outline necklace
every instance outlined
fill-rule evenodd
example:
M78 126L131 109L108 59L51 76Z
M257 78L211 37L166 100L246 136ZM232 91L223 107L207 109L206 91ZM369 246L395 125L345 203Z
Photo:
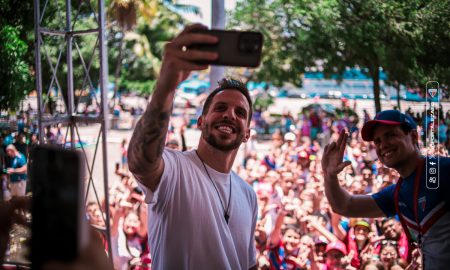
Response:
M213 185L214 189L215 189L218 196L224 213L224 217L227 225L230 217L229 213L229 209L231 200L231 183L232 185L231 177L231 173L230 176L230 189L227 207L225 210L224 204L221 199L220 194L217 187L216 186L209 173L204 162L203 161L200 157L197 151L197 150L195 151L203 166L207 174L209 179Z

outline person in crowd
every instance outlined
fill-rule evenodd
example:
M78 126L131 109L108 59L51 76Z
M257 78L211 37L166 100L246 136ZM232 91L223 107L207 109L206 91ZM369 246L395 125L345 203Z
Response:
M122 168L124 171L128 171L128 143L127 139L123 139L120 145L121 158L121 162Z
M249 139L252 111L252 102L247 88L241 82L231 79L220 80L218 87L210 93L204 104L202 113L197 122L201 133L197 150L181 152L164 147L176 87L187 78L191 70L202 70L208 67L198 62L217 59L217 53L189 49L191 45L203 43L210 44L218 42L216 37L194 32L206 28L198 24L187 27L174 39L165 46L161 74L148 107L136 127L130 142L129 151L129 169L140 183L146 195L146 202L150 204L148 208L149 235L153 269L256 269L254 234L258 210L256 194L249 185L231 170L240 145ZM215 250L206 256L204 250Z
M329 144L325 148L322 161L322 167L325 178L325 193L334 211L345 216L362 217L378 217L399 215L405 232L410 233L409 239L417 244L423 253L425 269L445 269L450 263L450 212L446 209L450 204L450 197L443 195L450 193L450 183L446 181L441 181L439 189L430 189L426 187L428 181L426 168L432 165L436 157L423 157L419 151L417 125L411 117L395 110L386 110L377 114L374 119L365 123L362 130L362 138L366 141L374 141L378 157L385 166L395 169L401 176L398 182L372 195L352 195L340 186L337 175L351 162L343 160L348 135L342 130L340 134L338 140ZM442 175L448 174L450 167L450 158L439 157L438 169Z
M4 137L0 136L0 170L1 168L0 175L0 186L2 187L0 191L1 193L0 195L2 200L6 200L5 201L10 199L10 192L8 186L8 181L6 171L6 159L7 155L5 150L3 147L3 138Z
M383 263L378 260L368 260L362 265L361 270L386 270L386 269Z
M347 257L347 250L345 244L340 241L330 242L326 247L325 252L325 265L315 261L311 261L311 270L317 270L321 269L332 270L355 269L349 265L350 259L353 255L351 252Z
M371 226L368 221L362 219L360 220L355 220L355 221L352 227L348 232L345 241L348 250L353 252L354 256L351 259L351 265L358 269L361 267L362 261L362 256L370 247L370 239L369 234L371 231Z
M10 182L11 196L25 196L26 191L27 179L27 162L26 158L23 154L18 151L14 145L10 144L6 148L7 155L11 158L11 162L9 166L6 170L6 172L9 176Z
M34 133L30 135L30 141L28 145L28 151L26 151L30 154L33 149L36 148L36 147L39 143L39 139L37 134L35 133Z
M393 217L385 218L381 221L381 226L382 236L384 236L384 239L394 241L396 242L397 251L400 258L406 261L410 261L410 251L407 237L405 233L402 229L400 222ZM376 253L379 253L379 246Z
M28 149L26 141L25 133L19 132L16 136L15 141L13 144L17 150L18 151L23 154L27 159L28 155Z
M56 144L56 140L57 140L56 136L52 129L51 125L50 125L46 127L45 136L46 142L49 144Z
M382 242L381 240L380 251L380 255L379 253L380 261L382 262L386 269L390 269L394 264L396 264L399 257L397 249L397 242L396 242L392 240L383 240Z
M150 269L149 265L151 261L149 256L149 252L147 240L147 223L146 217L143 217L145 211L142 210L138 212L130 209L133 205L131 203L123 202L122 204L118 204L114 216L111 228L111 241L114 265L117 270L121 270L136 269L138 266L140 270ZM141 217L138 216L140 212ZM140 205L145 208L145 206Z
M283 209L281 209L276 220L275 227L270 235L268 243L270 264L270 269L301 269L303 266L298 257L300 252L299 248L300 244L300 238L301 238L298 225L289 225L285 227L282 233L282 228L287 212Z

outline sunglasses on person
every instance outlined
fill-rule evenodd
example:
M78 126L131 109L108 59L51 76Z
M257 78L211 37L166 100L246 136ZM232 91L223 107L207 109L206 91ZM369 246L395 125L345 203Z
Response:
M397 247L398 244L397 241L393 240L388 240L387 239L380 241L379 244L380 245L384 247L385 246L392 246Z

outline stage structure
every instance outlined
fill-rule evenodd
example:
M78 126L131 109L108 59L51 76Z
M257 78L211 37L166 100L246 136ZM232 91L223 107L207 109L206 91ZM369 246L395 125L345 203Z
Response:
M84 184L86 192L86 201L91 188L95 194L95 199L102 211L101 204L93 176L94 167L97 155L102 163L103 173L103 181L99 181L103 186L105 205L109 205L108 184L107 132L108 128L107 72L107 57L104 0L93 1L89 0L72 1L44 0L34 0L36 87L37 91L39 140L41 145L53 142L46 134L48 127L59 127L65 134L62 146L71 149L78 148L84 155L86 164L87 174ZM99 127L98 133L93 136L94 140L91 144L94 150L90 161L86 152L86 148L83 142L87 139L80 137L79 125L94 125ZM105 224L105 228L98 228L106 237L108 244L108 254L112 255L111 248L109 206L102 214ZM74 65L83 67L84 74L74 74ZM91 52L86 52L86 48L93 48Z

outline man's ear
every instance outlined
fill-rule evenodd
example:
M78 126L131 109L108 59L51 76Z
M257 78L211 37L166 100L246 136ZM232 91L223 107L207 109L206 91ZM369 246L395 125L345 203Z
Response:
M197 128L201 129L200 128L202 127L203 121L203 115L201 115L197 120Z
M418 146L419 138L418 131L416 130L411 130L411 134L413 142L415 146Z
M247 142L250 136L250 133L251 129L249 128L247 128L245 134L244 138L243 139L244 144L246 142Z

